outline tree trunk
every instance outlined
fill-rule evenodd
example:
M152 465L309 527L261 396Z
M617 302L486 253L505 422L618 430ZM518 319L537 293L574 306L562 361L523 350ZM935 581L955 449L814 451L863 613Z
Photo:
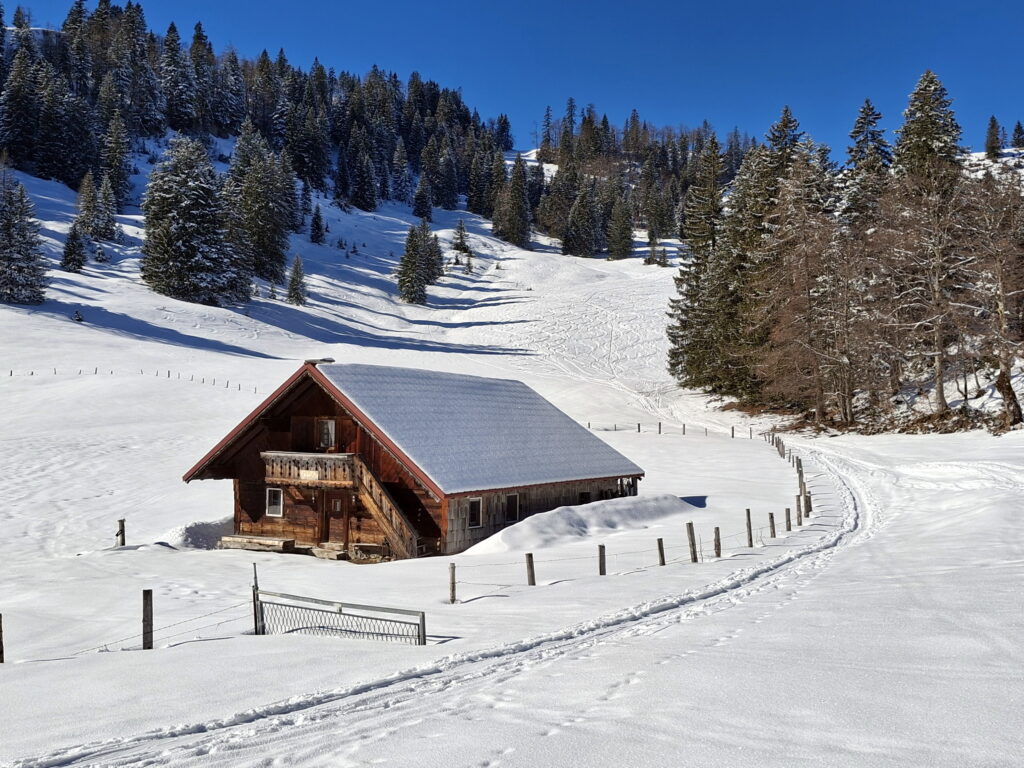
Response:
M1005 353L999 356L999 370L995 382L995 387L1003 399L1005 426L1011 427L1024 421L1020 403L1012 386L1010 374L1010 361Z

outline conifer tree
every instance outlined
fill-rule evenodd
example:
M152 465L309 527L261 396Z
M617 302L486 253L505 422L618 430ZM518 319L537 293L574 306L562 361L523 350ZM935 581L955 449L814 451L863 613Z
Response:
M399 295L401 300L412 304L426 304L426 293L427 277L424 271L424 261L422 255L423 246L420 239L421 228L415 225L410 227L406 240L404 253L401 258L397 274Z
M31 160L36 136L38 113L38 103L35 81L31 73L31 57L24 49L20 49L13 59L0 100L0 150L5 150L14 165L19 168Z
M62 254L61 269L70 272L80 272L87 261L86 237L82 232L76 219L71 225L68 232Z
M222 197L225 207L225 222L226 238L240 262L245 265L243 271L275 283L284 280L289 231L293 229L295 214L295 178L288 165L286 156L276 157L263 137L257 133L253 124L247 120L243 125L223 187Z
M164 38L161 62L161 87L166 100L166 114L169 126L176 131L189 131L194 128L196 119L196 85L191 62L182 50L181 40L175 24L171 22Z
M92 172L88 170L83 177L78 190L77 207L78 211L77 220L83 233L87 235L93 235L93 229L97 214L97 204L96 189Z
M421 174L417 186L414 197L412 211L413 215L429 222L432 220L432 192L426 174Z
M119 229L115 217L117 206L109 174L104 174L97 195L95 214L91 229L92 236L105 240L119 240Z
M590 257L594 256L595 227L591 194L588 188L584 188L575 201L570 211L562 244L562 254L584 257Z
M406 205L412 201L412 180L408 163L408 159L403 140L399 136L392 160L391 175L391 198Z
M450 150L443 153L438 167L438 179L440 186L434 190L437 205L447 210L454 210L458 204L458 177L455 159Z
M471 251L468 241L467 233L464 220L460 219L457 225L456 230L455 237L453 238L452 249L458 252L470 255Z
M846 225L862 230L870 228L878 213L878 204L889 175L888 171L892 161L892 150L878 125L882 115L874 107L870 100L864 101L849 137L853 142L848 149L847 173L840 210L840 216Z
M147 235L143 247L142 278L149 287L158 293L182 300L215 305L232 300L243 300L249 298L250 276L243 271L224 235L222 206L218 195L219 185L215 172L201 143L188 139L175 139L171 143L165 160L152 171L143 202Z
M517 154L510 179L502 191L497 208L494 212L494 231L496 236L521 248L530 249L530 214L527 190L526 167L521 155Z
M922 75L910 96L908 106L904 113L904 125L897 131L898 137L894 150L893 166L898 173L918 176L929 175L937 171L947 173L956 166L960 150L961 129L955 118L947 91L934 73L929 70Z
M1012 145L1015 149L1024 149L1024 125L1019 121L1017 121L1014 128L1011 141Z
M289 276L287 294L286 299L288 303L298 306L305 305L307 298L307 291L303 267L301 257L296 256L293 260Z
M100 167L105 176L109 177L117 207L119 210L126 200L130 189L130 179L131 169L128 162L130 146L120 111L115 111L108 125L101 152Z
M984 149L986 157L990 160L999 160L1003 146L1003 142L1001 138L1001 130L998 122L995 116L991 116L989 120L986 133Z
M325 239L325 234L324 223L320 205L316 203L312 216L310 227L310 242L317 244L322 244Z
M608 247L608 260L617 260L632 257L634 249L632 214L629 205L623 197L618 197L614 203L609 221L607 237Z
M352 179L350 201L356 207L366 211L376 210L378 189L378 185L372 160L368 151L364 148L355 159L354 175Z
M20 304L37 304L44 300L47 282L46 275L46 261L42 251L38 223L35 219L33 206L23 186L4 168L0 168L0 302Z

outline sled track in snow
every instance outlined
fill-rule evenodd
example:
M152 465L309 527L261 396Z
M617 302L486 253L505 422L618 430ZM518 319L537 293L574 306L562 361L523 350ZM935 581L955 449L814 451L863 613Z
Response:
M450 655L434 662L345 688L294 697L216 720L157 729L136 736L93 742L14 762L15 768L46 768L76 765L130 766L267 764L265 757L270 741L279 755L282 742L289 742L293 758L317 742L316 735L331 732L335 747L364 745L420 722L445 708L446 691L463 702L469 693L502 684L530 667L583 651L605 641L653 634L668 626L697 619L744 603L765 591L804 583L825 568L839 550L871 533L878 520L869 495L856 477L863 469L844 459L804 449L805 458L817 465L834 487L841 525L818 540L732 574L702 588L641 603L555 632L488 649Z

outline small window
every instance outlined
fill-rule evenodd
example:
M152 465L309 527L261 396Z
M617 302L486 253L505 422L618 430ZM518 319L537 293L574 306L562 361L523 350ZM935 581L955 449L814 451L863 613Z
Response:
M318 450L328 450L335 448L336 422L332 419L319 419L317 422L317 438Z
M590 503L592 499L592 494L588 491L583 491L579 493L579 499L578 503L581 505Z
M482 526L482 498L469 498L468 525L469 528L477 528Z
M508 523L519 521L519 494L510 494L505 497L505 522Z
M283 493L281 489L277 488L266 488L266 514L270 517L283 517L284 506L283 501Z

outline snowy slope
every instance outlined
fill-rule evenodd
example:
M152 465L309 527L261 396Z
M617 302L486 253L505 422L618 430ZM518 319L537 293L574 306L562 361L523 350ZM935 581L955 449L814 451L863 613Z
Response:
M747 430L768 424L710 408L704 397L677 391L664 372L664 312L675 272L641 264L564 258L543 242L527 253L490 238L489 224L470 214L436 211L435 227L446 240L463 216L479 259L473 276L454 272L431 289L427 308L397 303L392 273L412 216L405 207L388 205L372 215L325 207L331 242L342 236L358 253L292 239L310 277L311 305L299 309L264 296L237 310L202 307L155 296L138 283L138 217L121 217L130 241L78 276L56 272L46 305L0 308L3 492L9 503L0 508L0 602L8 662L0 670L0 761L23 765L410 765L795 765L1013 765L1023 746L1019 584L1024 548L1014 517L1024 494L1021 434L798 440L817 505L809 524L786 533L781 519L797 488L790 466ZM523 380L648 472L639 498L560 510L524 522L460 556L366 567L304 558L206 549L232 508L229 482L180 483L180 475L307 356ZM255 561L264 587L331 599L424 609L430 642L422 648L296 636L251 637L247 591ZM73 213L72 197L62 186L23 177L31 190L54 258ZM135 653L139 589L155 591L158 650ZM695 522L703 562L690 565L684 523ZM524 551L536 555L538 587L525 586ZM448 562L457 565L459 603L447 603ZM118 518L127 518L129 547L111 548ZM755 548L745 547L745 508L755 516ZM607 547L609 575L597 576L596 544ZM720 526L725 557L714 559L709 538ZM669 565L656 566L656 538L666 543ZM767 513L774 512L780 538L768 537ZM87 323L69 322L77 308Z

